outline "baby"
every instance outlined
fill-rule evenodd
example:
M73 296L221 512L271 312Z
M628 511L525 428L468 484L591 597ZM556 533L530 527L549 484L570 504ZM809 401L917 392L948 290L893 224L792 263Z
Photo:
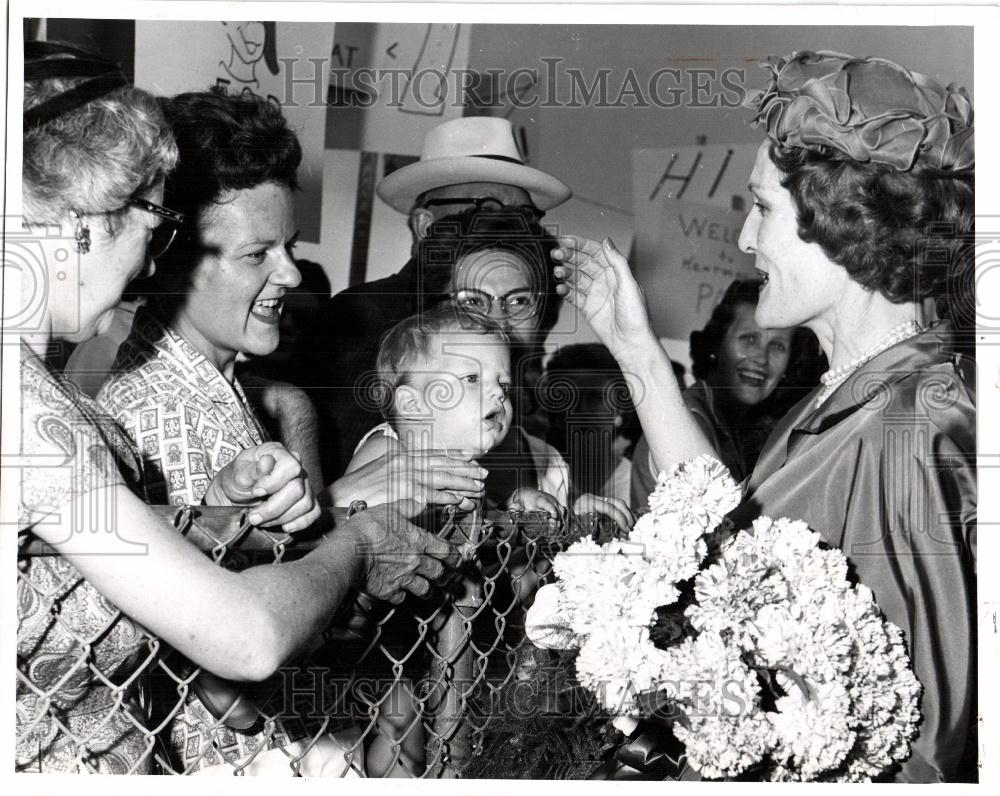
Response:
M397 324L383 339L377 361L382 411L387 421L370 430L360 442L346 472L357 469L392 449L464 451L475 457L484 455L502 442L511 428L512 408L510 397L511 369L509 339L501 327L487 317L466 313L447 304L419 315L413 316ZM561 500L539 488L521 486L511 495L505 508L517 507L527 511L544 511L557 518L565 508ZM555 481L549 472L539 474L538 482L543 485Z
M378 354L379 398L386 421L368 432L360 442L346 472L355 470L393 449L464 451L475 459L499 445L510 430L513 412L510 398L511 368L509 340L502 328L488 318L468 314L448 304L400 322L384 337ZM400 766L411 772L422 772L424 733L408 686L400 682L389 697L396 709L381 718L378 733L365 754L369 776L393 776ZM526 511L545 511L557 518L563 510L556 498L536 488L521 487L511 495L506 507L518 507ZM509 565L516 592L532 593L543 572L536 573L531 563L524 561ZM375 500L391 501L393 496L386 494Z

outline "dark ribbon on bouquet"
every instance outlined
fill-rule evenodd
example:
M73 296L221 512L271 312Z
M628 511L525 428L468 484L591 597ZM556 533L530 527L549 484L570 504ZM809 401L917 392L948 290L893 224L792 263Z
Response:
M692 778L693 771L687 766L685 747L673 734L671 724L643 719L616 752L589 777L593 780L679 780Z

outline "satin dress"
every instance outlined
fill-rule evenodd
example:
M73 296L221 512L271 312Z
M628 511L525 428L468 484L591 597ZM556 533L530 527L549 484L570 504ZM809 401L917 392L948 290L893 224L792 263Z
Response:
M870 588L885 616L903 630L915 672L924 688L921 704L923 720L910 757L894 775L897 781L927 782L975 779L975 758L968 757L976 716L976 428L974 380L968 376L969 362L954 353L948 326L941 324L890 348L862 366L817 407L817 390L793 408L775 427L745 487L744 502L730 515L742 525L761 515L801 519L849 558L853 577Z

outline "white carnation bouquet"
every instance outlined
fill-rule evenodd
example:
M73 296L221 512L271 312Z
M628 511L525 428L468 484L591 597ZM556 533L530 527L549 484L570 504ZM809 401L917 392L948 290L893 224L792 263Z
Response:
M907 757L919 718L920 686L911 669L900 629L883 618L868 588L847 581L847 560L839 550L821 548L819 537L800 521L760 517L750 532L727 529L722 520L739 502L740 491L722 464L704 456L662 473L650 500L651 511L639 519L627 539L599 544L585 538L558 555L553 563L557 581L540 589L526 620L527 635L539 647L579 650L575 665L578 679L613 715L670 719L675 737L684 744L688 763L707 778L727 778L752 773L771 780L866 781Z

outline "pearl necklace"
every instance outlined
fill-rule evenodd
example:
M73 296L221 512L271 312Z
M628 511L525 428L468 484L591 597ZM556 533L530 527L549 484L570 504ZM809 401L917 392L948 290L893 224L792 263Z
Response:
M902 323L890 330L880 338L873 347L851 361L834 369L829 370L820 377L823 389L817 398L817 406L823 403L835 390L838 386L863 365L887 349L919 333L921 329L916 321L911 320Z

